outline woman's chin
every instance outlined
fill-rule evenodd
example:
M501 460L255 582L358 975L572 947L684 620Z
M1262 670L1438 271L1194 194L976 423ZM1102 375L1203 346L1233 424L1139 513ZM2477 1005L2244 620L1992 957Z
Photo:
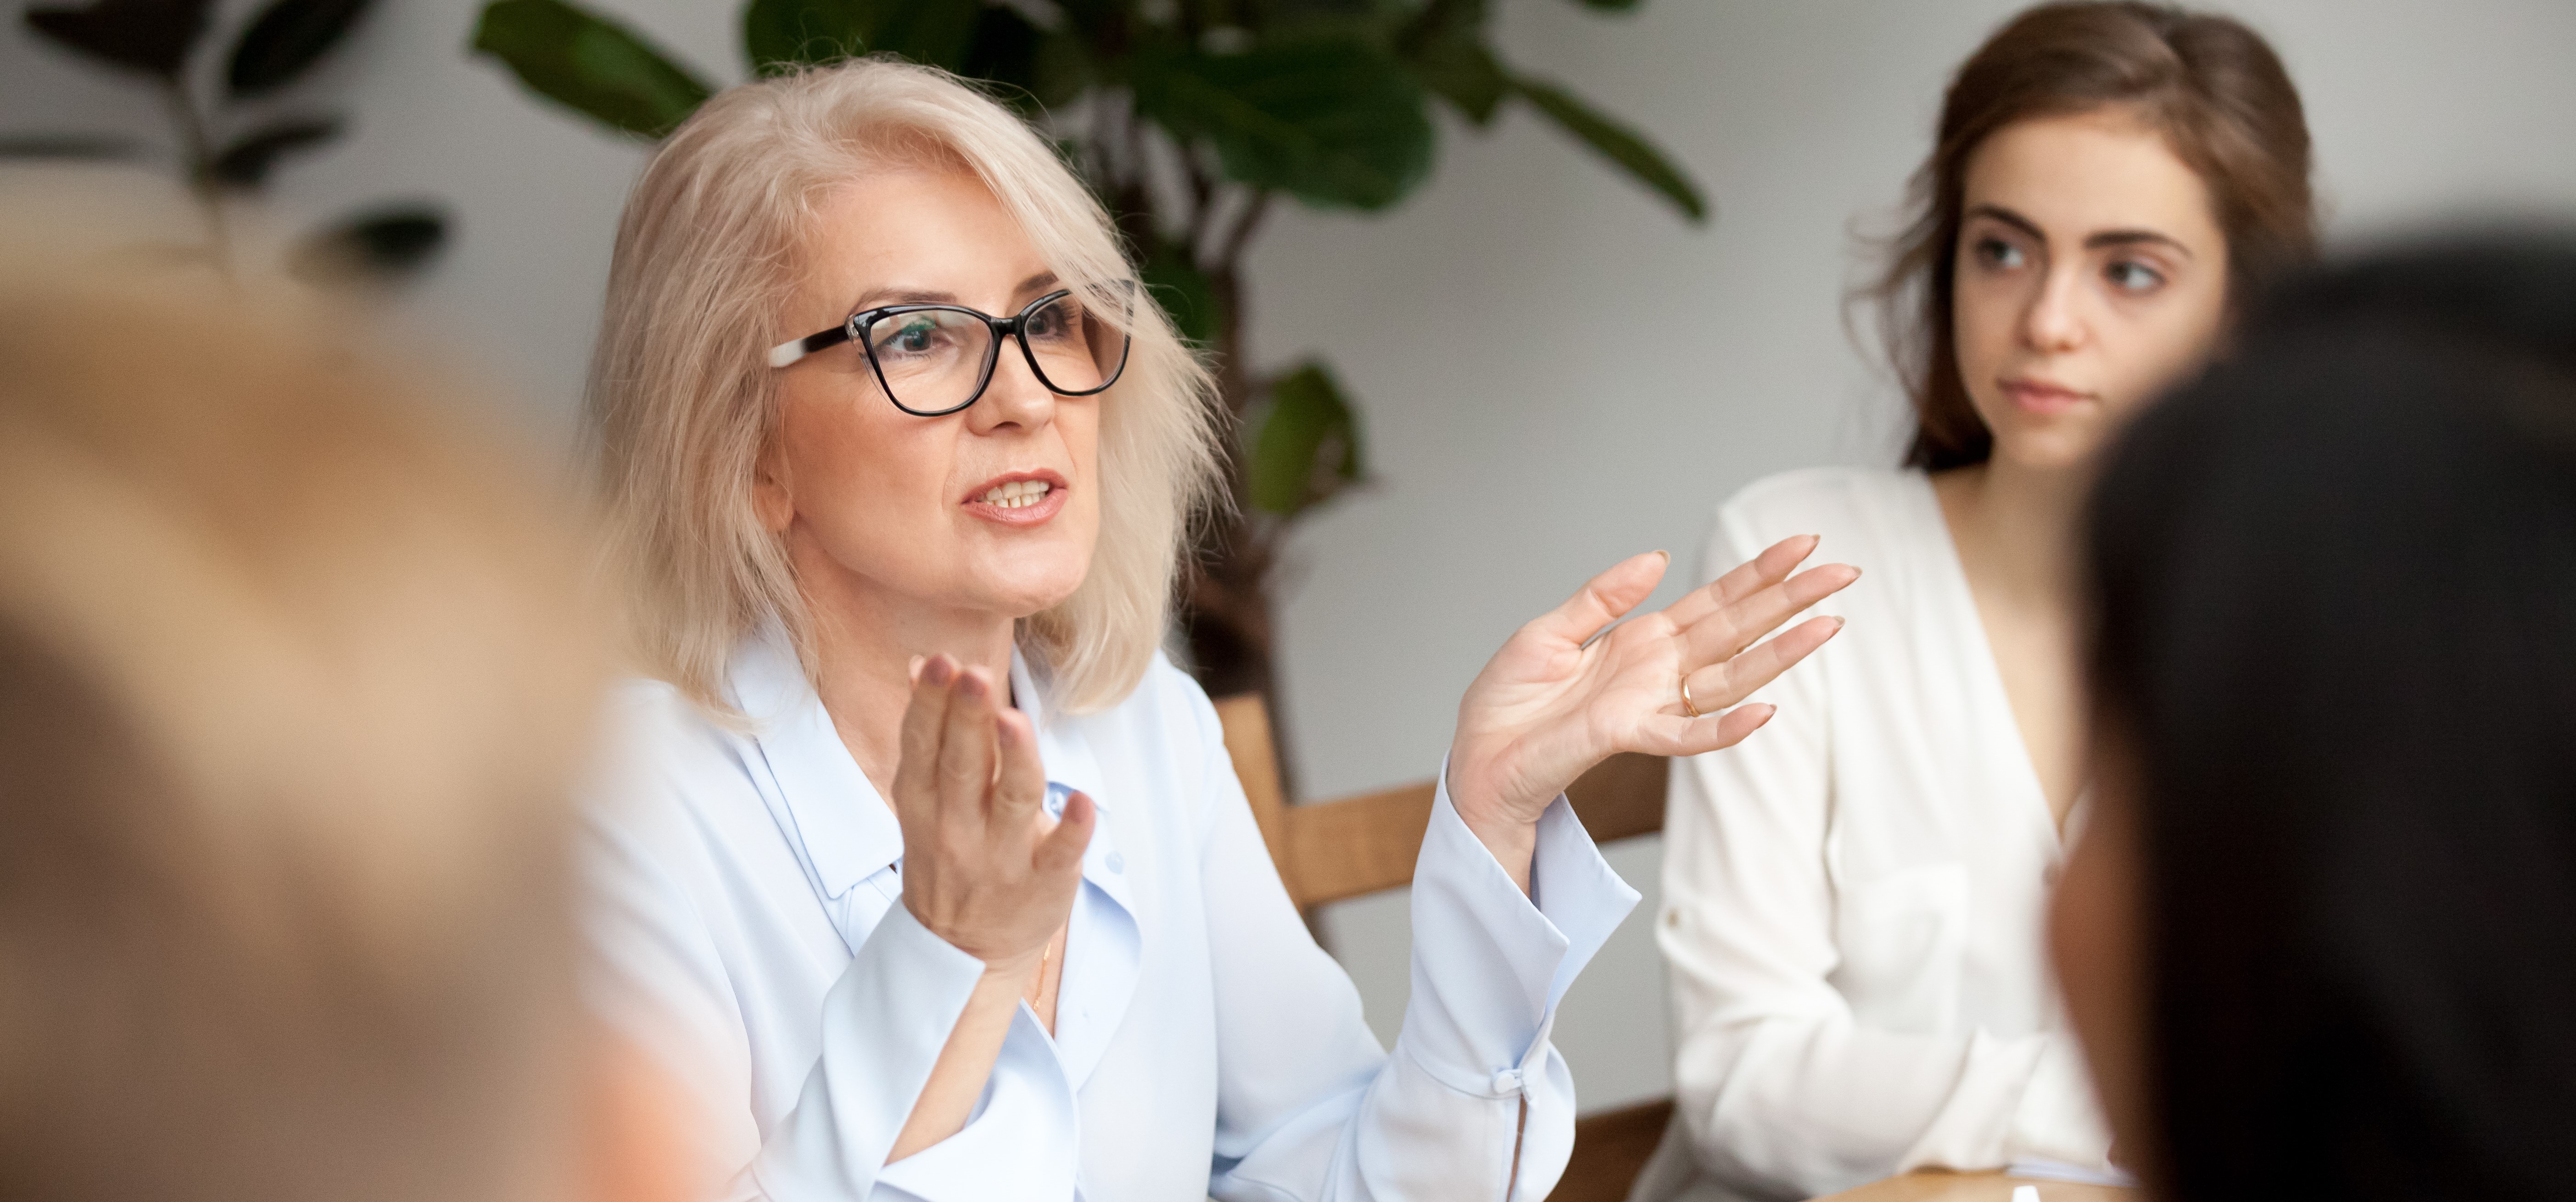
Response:
M2106 439L2107 432L2098 421L2063 421L2045 424L1997 430L1994 456L2027 470L2054 472L2084 469L2093 462Z
M990 610L1009 614L1016 620L1033 616L1062 604L1078 590L1084 578L1082 571L1058 574L1014 573L1013 578L988 582L987 595L996 599Z

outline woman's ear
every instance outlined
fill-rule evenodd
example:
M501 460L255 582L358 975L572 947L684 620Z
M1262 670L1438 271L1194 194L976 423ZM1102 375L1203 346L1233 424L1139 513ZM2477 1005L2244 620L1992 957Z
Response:
M689 1117L692 1107L675 1074L631 1039L605 1032L594 1040L584 1092L588 1107L584 1127L587 1137L581 1150L581 1196L589 1202L688 1202L705 1195L701 1180L703 1152Z
M754 462L752 499L755 513L763 528L773 534L784 533L794 518L794 504L783 456L778 453L776 438L765 441Z

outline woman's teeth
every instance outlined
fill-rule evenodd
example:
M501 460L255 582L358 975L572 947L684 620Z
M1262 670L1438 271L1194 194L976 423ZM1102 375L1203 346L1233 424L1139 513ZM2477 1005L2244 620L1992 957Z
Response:
M1004 484L989 490L981 499L985 503L1006 509L1023 507L1035 504L1044 499L1051 490L1051 484L1038 480L1022 480Z

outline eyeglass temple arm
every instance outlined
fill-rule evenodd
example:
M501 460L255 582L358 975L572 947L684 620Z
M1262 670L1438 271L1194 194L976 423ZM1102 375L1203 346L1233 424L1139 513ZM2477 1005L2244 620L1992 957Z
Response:
M807 356L849 340L849 332L846 324L773 347L768 354L769 365L774 369L787 367Z

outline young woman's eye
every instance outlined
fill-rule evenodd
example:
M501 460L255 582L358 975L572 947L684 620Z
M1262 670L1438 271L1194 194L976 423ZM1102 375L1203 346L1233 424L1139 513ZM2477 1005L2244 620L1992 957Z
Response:
M2106 268L2105 277L2113 287L2123 292L2142 293L2154 290L2166 281L2160 273L2144 264L2132 261L2114 262Z
M1990 267L2005 269L2018 268L2024 264L2025 256L2019 247L2003 239L1990 237L1977 240L1973 250L1978 261Z

